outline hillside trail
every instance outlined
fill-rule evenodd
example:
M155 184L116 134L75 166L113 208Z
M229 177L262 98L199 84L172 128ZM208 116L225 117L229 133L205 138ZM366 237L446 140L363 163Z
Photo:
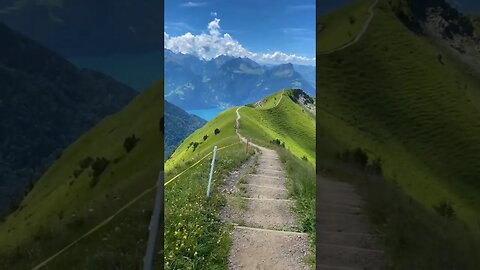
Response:
M357 43L363 36L366 32L375 14L374 9L378 3L380 1L378 0L374 1L368 10L369 14L369 18L368 18L360 32L357 35L354 40L350 41L343 45L339 47L332 49L328 51L321 52L317 52L317 54L321 55L325 55L333 53L347 48Z
M229 256L229 269L281 269L298 270L309 269L305 259L309 251L308 235L297 231L297 222L295 214L291 212L292 200L288 199L288 193L286 187L286 177L277 153L273 150L248 142L250 146L258 149L258 158L255 164L255 172L245 175L246 196L242 198L248 205L241 215L241 225L235 225L232 234L232 245ZM240 120L240 108L237 109L236 132L242 142L246 143L247 139L239 134Z

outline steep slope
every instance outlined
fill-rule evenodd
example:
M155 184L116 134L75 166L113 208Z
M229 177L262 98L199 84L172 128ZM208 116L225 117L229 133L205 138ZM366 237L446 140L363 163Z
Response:
M124 269L135 269L140 267L145 252L147 231L155 193L154 189L163 161L163 134L160 126L163 107L163 82L160 81L136 98L120 112L106 118L68 147L45 173L21 204L20 208L0 224L0 265L10 269L29 269L51 256L86 233L105 220L109 222L59 255L46 265L51 269L110 269L117 267ZM126 205L124 210L115 214Z
M410 263L421 269L447 267L470 269L475 259L460 247L460 239L476 240L480 231L478 224L480 217L479 185L480 169L480 81L455 55L446 51L426 35L421 35L415 25L409 24L405 16L400 15L399 5L406 9L404 14L416 14L409 3L414 3L417 7L436 1L380 1L374 11L375 15L363 37L356 44L324 55L319 47L317 74L318 85L317 124L317 148L323 169L328 170L330 165L339 162L338 157L350 150L361 148L367 153L369 162L380 159L384 177L398 185L410 200L410 206L420 203L420 208L428 214L444 216L447 223L424 223L437 238L441 239L449 251L434 250L444 253L434 253L410 254L408 250L422 251L417 247L426 244L409 239L408 231L387 243L401 248L388 255L398 261L405 260L405 265L397 265L398 269L412 269ZM463 237L451 237L453 231L457 231L456 222L461 222ZM454 212L454 221L448 221L448 215L440 209L446 208ZM406 219L412 224L427 220L413 219ZM394 241L403 241L404 246ZM395 228L396 223L387 228Z
M84 1L64 0L66 1L7 0L0 3L0 20L20 32L56 51L67 57L101 55L107 53L132 53L156 51L163 45L163 33L161 27L163 23L162 17L157 14L163 10L163 4L158 1L150 0L140 2L131 0L123 1L108 0L102 1L90 0Z
M237 107L225 111L196 131L183 141L165 164L166 181L165 192L165 254L166 268L181 269L192 267L202 269L211 269L226 268L228 261L228 254L231 243L230 226L221 220L219 210L225 206L226 196L232 195L225 186L225 179L231 175L252 155L251 149L247 152L236 133ZM300 227L303 232L314 233L315 223L314 213L315 191L314 171L315 127L313 112L307 112L314 101L300 90L285 90L268 97L258 103L258 108L241 107L240 133L251 140L278 151L282 164L286 168L289 186L289 195L294 197L304 208L295 208L300 218ZM213 146L218 146L214 170L212 196L208 200L205 196L211 161ZM286 149L270 141L290 137L285 143ZM308 157L308 162L299 158L304 157ZM261 128L261 133L252 131ZM294 157L290 151L299 157Z
M165 145L164 156L166 157L171 154L174 149L187 137L192 133L204 125L206 122L205 120L194 115L190 114L186 112L180 108L172 104L165 100L164 114L165 120L165 134L164 141Z
M134 90L102 74L87 70L80 70L56 54L27 38L11 30L0 22L0 83L2 87L0 94L0 175L0 215L4 213L8 202L16 204L24 193L27 185L32 185L38 178L41 170L61 154L62 149L72 142L104 117L118 111L137 94Z

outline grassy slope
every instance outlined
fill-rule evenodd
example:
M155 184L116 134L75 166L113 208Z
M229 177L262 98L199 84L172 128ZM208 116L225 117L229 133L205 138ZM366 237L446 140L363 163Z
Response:
M6 221L0 225L0 250L8 252L12 250L16 251L9 260L18 259L10 269L23 269L48 257L105 219L143 191L155 185L163 160L163 141L159 126L163 103L163 82L159 82L134 100L122 111L106 118L64 151L62 155L45 173L22 203L20 209L10 215ZM135 246L138 240L145 238L151 209L153 205L154 191L137 203L137 209L130 209L115 219L104 229L81 242L76 247L49 264L50 269L61 269L67 265L76 265L79 269L96 263L102 269L110 269L114 264L126 267L137 266L144 254L144 243ZM90 169L85 170L77 178L73 177L73 171L79 167L78 162L88 156L108 158L111 162L101 176L97 185L90 189ZM134 149L127 155L123 145L124 139L134 133L140 140ZM120 247L125 256L113 256L111 252L118 252ZM106 236L116 233L118 237L112 237L105 240ZM126 238L122 232L127 227L129 231Z
M380 157L383 161L384 173L388 179L397 181L404 191L429 209L443 200L452 202L457 215L475 231L480 231L480 201L478 197L480 189L480 104L473 97L478 95L480 88L479 81L465 74L452 59L447 58L444 66L437 60L438 50L425 40L409 31L396 18L385 1L381 1L368 31L358 43L341 51L328 55L319 55L317 78L319 82L317 111L318 139L317 147L322 156L322 160L327 160L339 152L357 147L364 147L372 157Z
M166 186L165 199L166 203L165 210L166 227L165 232L165 260L167 269L226 269L230 240L229 233L230 229L221 222L217 214L222 205L226 203L225 198L217 192L213 192L213 197L207 200L205 194L207 186L211 155ZM246 153L245 148L239 141L234 128L236 116L236 107L224 112L188 137L176 150L170 159L165 162L166 178L167 182L180 172L187 168L212 151L214 145L221 147L235 144L217 152L215 171L213 179L214 188L222 184L219 180L236 168L252 154ZM291 189L294 194L308 196L308 199L302 200L296 208L304 214L300 217L303 222L305 231L314 231L314 171L312 165L293 156L283 149L279 149L283 160L287 163L287 171L294 173L299 173L292 168L305 168L304 172L311 172L311 179L303 174L298 174L301 178ZM267 144L270 139L261 135L251 134L247 131L249 125L263 126L253 122L247 123L248 114L263 111L269 106L273 112L276 103L275 98L279 98L281 92L273 96L266 98L264 109L256 110L244 107L241 111L241 132L254 138ZM307 123L312 124L306 132L311 138L309 143L297 144L305 148L298 147L300 156L307 155L314 164L314 126L313 117L309 116ZM293 104L286 99L278 109L284 113L289 112L298 116L300 109L296 111L292 108ZM278 124L280 118L273 118L271 128L284 127ZM203 142L193 151L193 146L188 146L193 142ZM220 134L214 135L215 128L220 128ZM207 140L202 140L205 135L209 136Z
M321 32L317 33L317 51L328 51L352 41L356 36L356 35L362 28L369 15L368 8L374 0L356 0L351 4L346 6L334 12L318 18L317 25L321 25L325 28ZM354 18L354 23L350 23L350 17Z
M315 116L300 107L289 98L289 90L283 90L265 99L262 108L257 108L245 107L240 110L242 133L258 142L262 144L268 144L271 140L278 139L285 143L285 147L298 158L306 157L311 164L315 167Z

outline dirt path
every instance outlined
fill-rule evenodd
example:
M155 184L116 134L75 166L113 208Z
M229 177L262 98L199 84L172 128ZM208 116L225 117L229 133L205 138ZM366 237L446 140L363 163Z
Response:
M328 51L318 52L316 53L319 55L324 55L334 53L334 52L342 50L348 47L357 43L365 33L369 26L375 14L374 11L375 6L377 5L379 0L374 1L368 10L369 14L370 14L362 29L357 35L354 40L351 41L341 46Z
M318 187L317 205L317 269L324 270L339 270L343 269L348 270L376 270L385 269L385 263L384 252L378 246L378 236L371 232L368 222L362 212L363 202L354 189L352 185L345 183L330 180L317 175L317 189Z
M245 210L237 213L234 220L238 220L232 234L233 241L229 256L229 269L287 269L291 270L309 269L305 261L306 256L309 250L308 235L297 231L297 221L295 215L290 211L293 201L289 200L285 186L286 178L278 155L275 151L249 142L249 144L258 150L256 162L250 164L255 171L250 171L242 176L243 182L239 183L244 191L240 199L244 201L246 205ZM238 107L236 126L238 132L240 116ZM237 133L241 140L246 142L246 138Z

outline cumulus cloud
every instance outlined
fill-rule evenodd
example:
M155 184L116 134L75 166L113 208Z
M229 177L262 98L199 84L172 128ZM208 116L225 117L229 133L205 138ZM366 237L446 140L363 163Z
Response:
M236 57L247 57L261 64L279 64L288 63L310 65L315 65L315 58L311 58L292 54L288 54L277 51L269 53L259 53L251 52L244 47L228 33L221 34L220 19L216 18L213 21L209 22L207 28L209 32L195 35L190 32L180 36L171 36L164 31L164 47L176 53L191 54L205 60L209 60L222 55L226 55Z
M217 12L214 12L214 11L209 14L213 17L217 17L217 15L218 17Z

